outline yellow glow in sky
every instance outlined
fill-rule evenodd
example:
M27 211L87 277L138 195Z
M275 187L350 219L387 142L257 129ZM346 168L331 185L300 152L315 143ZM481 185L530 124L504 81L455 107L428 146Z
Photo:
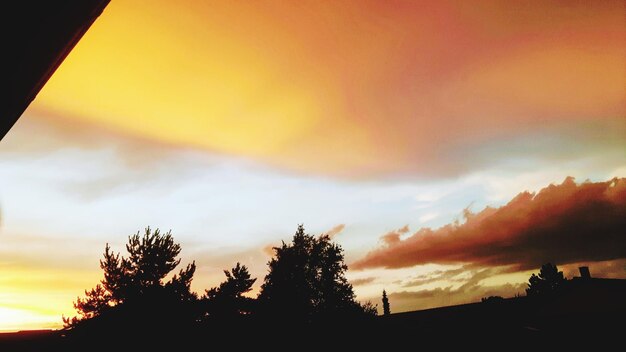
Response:
M193 9L182 9L173 16L169 7L152 6L135 2L112 2L48 84L37 100L43 105L123 131L177 144L194 144L223 151L264 155L287 143L304 128L309 128L319 113L301 89L294 89L283 82L273 82L280 72L251 48L224 38L216 24L193 15Z
M440 2L388 5L358 2L219 2L112 1L34 101L34 108L147 140L249 157L293 170L344 176L354 176L411 170L427 171L426 166L460 140L488 139L507 131L533 132L548 124L624 117L624 37L623 21L611 4L596 7L545 5L545 9L490 6L482 6L479 14L471 7Z
M58 328L62 326L61 315L71 316L75 314L72 303L67 297L77 296L81 294L76 288L82 286L86 288L98 279L98 273L76 270L62 270L39 267L27 267L32 265L19 265L15 262L13 267L3 267L0 279L0 331L12 331L28 329Z

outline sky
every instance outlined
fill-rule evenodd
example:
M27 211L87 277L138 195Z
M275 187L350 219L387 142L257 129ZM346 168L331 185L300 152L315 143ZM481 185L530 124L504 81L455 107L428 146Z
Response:
M393 313L477 301L486 296L523 294L529 275L550 260L572 278L580 265L589 265L593 276L626 277L626 38L626 13L623 2L347 1L112 1L0 144L0 331L61 327L61 316L74 315L71 302L102 279L98 262L107 243L120 252L128 236L149 227L170 230L182 246L182 264L195 260L198 268L191 288L200 293L224 280L222 271L241 261L258 279L253 294L258 292L273 245L289 240L301 222L310 234L330 233L345 251L349 277L359 300L379 304L383 288L388 292Z

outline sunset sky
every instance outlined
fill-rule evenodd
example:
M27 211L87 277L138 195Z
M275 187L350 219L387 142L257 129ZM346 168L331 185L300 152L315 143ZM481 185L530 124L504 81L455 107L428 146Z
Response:
M73 315L72 301L102 278L98 263L106 242L120 252L128 236L147 226L170 230L182 246L183 263L195 260L198 266L192 288L200 293L224 280L222 271L241 260L257 278L256 293L266 272L271 246L290 239L300 222L311 235L329 232L343 246L358 300L379 304L383 288L388 291L393 312L477 301L483 296L523 294L527 277L543 263L553 260L571 278L580 264L589 265L593 276L626 277L626 36L626 8L623 1L139 1L113 0L0 144L0 331L61 326L61 315Z

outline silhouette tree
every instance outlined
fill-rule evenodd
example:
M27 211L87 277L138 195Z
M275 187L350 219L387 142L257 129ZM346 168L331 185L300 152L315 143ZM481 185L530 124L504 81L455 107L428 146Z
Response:
M329 320L338 316L348 317L358 314L375 314L375 308L370 305L361 305L356 301L352 286L345 277L347 266L344 262L343 250L340 246L332 242L328 235L323 235L316 237L305 233L303 225L299 225L290 245L283 242L280 247L274 247L275 255L269 262L269 272L266 276L260 292L259 299L265 313L285 321L294 321L307 322L323 320Z
M538 275L532 274L529 280L528 288L526 290L527 296L543 297L552 295L558 292L563 286L566 281L562 272L558 270L557 266L550 263L543 264Z
M257 279L251 277L246 266L242 265L238 262L230 271L224 270L227 279L217 287L207 290L203 298L206 309L206 315L210 318L216 318L231 319L236 318L242 315L247 315L251 313L253 307L254 299L243 295L251 290L253 285Z
M383 308L384 315L390 315L390 306L388 298L385 290L383 290L382 298Z
M177 303L189 303L196 300L196 295L190 291L190 286L195 270L195 263L191 263L174 275L168 281L164 281L166 276L179 265L181 259L177 258L181 250L180 245L174 242L171 231L163 234L157 229L153 231L148 226L142 236L138 232L130 237L125 247L130 256L125 257L111 251L109 244L105 245L104 258L99 262L104 274L104 279L94 288L85 292L85 298L78 298L74 305L78 313L77 317L63 319L66 327L72 327L81 321L91 319L101 315L115 307L124 306L141 307L154 310L156 305L160 305L160 312L169 304L173 312L181 307L171 307Z

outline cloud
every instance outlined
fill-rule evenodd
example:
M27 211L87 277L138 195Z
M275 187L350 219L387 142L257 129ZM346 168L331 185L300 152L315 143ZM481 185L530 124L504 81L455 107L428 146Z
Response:
M463 286L457 289L450 287L416 291L407 291L393 292L389 294L389 298L393 312L398 312L409 311L461 304L479 302L481 298L492 296L512 297L517 294L521 294L525 293L526 283L508 284L493 286L482 286L478 285L470 286Z
M104 243L86 236L78 238L56 234L52 235L34 235L22 232L6 231L0 238L0 270L13 271L17 269L42 269L63 271L74 269L78 267L84 270L98 268L97 258L99 258L104 248Z
M435 273L433 281L443 280L447 277L454 277L464 273L469 273L469 278L454 280L461 284L435 287L431 289L411 290L388 292L391 308L393 312L409 311L444 306L477 302L483 297L494 296L512 297L518 294L523 293L526 287L526 283L508 283L500 285L486 286L481 281L508 270L505 268L494 268L467 270L464 268L459 268ZM436 278L439 274L440 278Z
M318 175L365 179L383 176L452 176L510 161L512 153L526 160L577 160L599 151L623 151L626 125L624 99L625 56L623 6L619 1L576 2L563 6L558 2L522 2L504 7L492 2L468 5L463 2L421 1L395 5L359 2L292 4L225 2L208 7L195 2L138 5L133 2L112 3L32 104L43 110L71 114L98 126L162 143L251 158L292 171Z
M345 224L341 224L334 226L334 227L326 232L325 232L321 235L326 235L330 237L332 239L335 237L344 230L345 226Z
M357 286L364 285L371 283L377 278L374 277L364 277L366 278L362 278L351 280L350 282L353 286Z
M518 294L525 294L528 276L522 276L521 282L519 273L513 272L511 267L476 268L465 266L454 269L444 270L438 270L425 274L416 276L406 281L402 281L398 283L404 290L388 291L393 312L409 311L444 306L468 303L479 302L481 298L491 296L513 297ZM626 271L626 259L588 263L582 262L559 266L559 270L563 271L565 277L570 278L580 276L578 268L582 266L589 266L592 276L600 278L624 278ZM539 270L535 267L534 273Z
M446 270L436 270L432 272L425 274L420 275L413 277L408 280L399 282L404 287L415 287L424 285L444 280L451 281L463 281L463 279L455 278L458 276L469 271L466 267L459 267L461 268Z
M62 114L35 107L28 109L2 141L0 151L4 157L18 157L26 155L39 156L54 153L59 151L80 150L97 150L110 148L121 161L130 166L139 167L151 164L170 154L171 146L156 140L151 140L122 132L113 128L92 123L79 116L68 114Z
M410 231L410 230L407 224L401 228L396 230L391 231L381 237L381 240L384 244L389 245L393 245L397 243L401 242L400 236Z
M440 215L439 214L434 212L430 212L432 213L427 213L423 215L418 218L419 222L422 223L427 222L436 218Z
M268 244L262 248L262 252L268 256L272 257L273 256L275 255L275 250L273 249L277 246L270 244Z
M568 177L559 185L551 185L536 193L522 192L501 208L488 207L477 213L464 210L465 223L454 222L438 229L422 228L402 241L397 234L390 233L381 237L384 244L351 265L352 270L379 267L400 268L429 263L450 264L470 264L476 267L513 265L517 270L534 269L546 262L553 262L559 265L584 261L602 261L626 258L626 178L617 178L604 182L585 182L577 185L572 177Z
M113 194L124 193L139 187L169 185L184 178L197 177L197 168L203 166L210 169L219 165L224 160L218 155L209 156L198 152L127 134L105 127L99 126L76 117L62 115L30 108L1 142L0 155L6 161L23 162L24 168L48 162L75 175L61 178L57 185L62 191L86 200L91 200Z
M626 277L626 259L615 260L589 263L587 262L574 263L558 267L563 272L565 277L569 278L577 276L580 276L579 267L586 266L589 268L591 276L601 278L618 278L622 279Z

